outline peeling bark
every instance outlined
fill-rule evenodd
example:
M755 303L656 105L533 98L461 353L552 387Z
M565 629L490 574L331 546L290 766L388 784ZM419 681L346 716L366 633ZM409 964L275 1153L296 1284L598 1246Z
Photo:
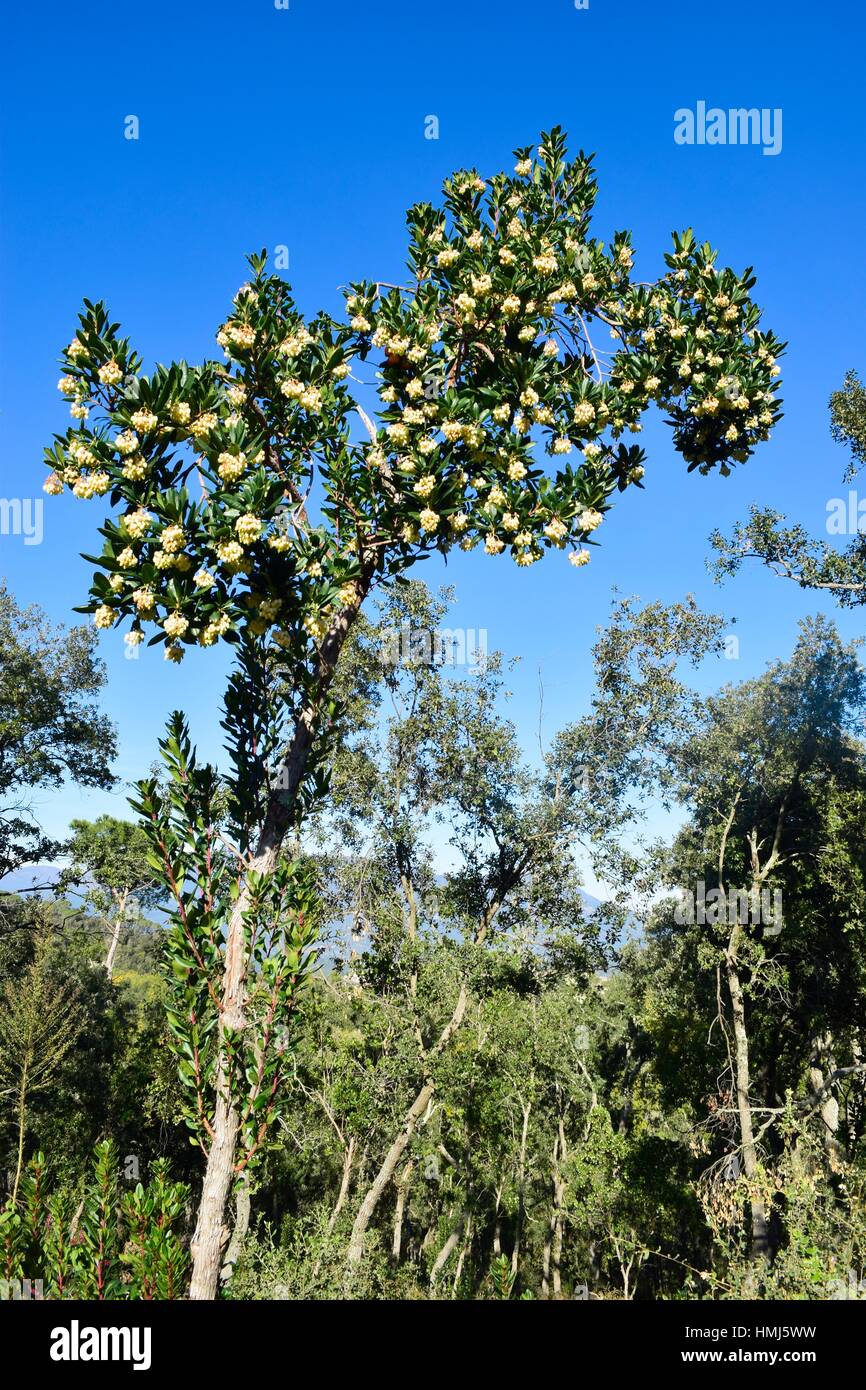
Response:
M228 1236L223 1215L234 1173L239 1130L239 1114L231 1094L225 1043L227 1030L238 1031L244 1028L246 960L244 916L249 906L249 890L244 883L229 918L218 1030L218 1060L213 1130L191 1250L193 1265L189 1296L190 1300L210 1300L216 1297L222 1255ZM304 707L296 722L292 739L274 782L281 790L271 792L264 823L249 870L265 875L273 871L284 840L292 822L298 793L318 730L320 707L333 679L338 658L370 584L370 575L358 584L356 601L342 610L323 643L318 660L315 698Z

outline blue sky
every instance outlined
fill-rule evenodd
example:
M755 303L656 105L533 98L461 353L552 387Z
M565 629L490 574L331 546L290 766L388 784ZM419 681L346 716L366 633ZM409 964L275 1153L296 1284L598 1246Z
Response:
M456 623L487 630L489 646L521 654L512 707L528 748L536 744L540 671L548 734L586 707L593 628L606 617L611 587L670 602L688 592L735 618L741 656L704 673L706 686L748 677L791 650L799 618L822 604L755 566L718 591L706 573L707 535L744 515L751 501L771 503L823 534L828 498L840 495L845 456L827 435L827 398L849 367L865 370L863 21L857 9L837 2L756 6L739 0L708 7L597 0L578 11L571 0L422 4L297 0L281 11L269 0L128 6L47 2L7 13L0 156L4 194L0 244L0 497L40 497L43 447L67 417L55 387L57 350L70 339L81 297L104 298L146 361L207 355L231 296L245 277L244 254L262 246L289 246L289 278L304 311L340 307L339 286L354 278L397 279L404 259L404 209L417 200L435 200L443 178L457 167L510 168L512 150L558 122L569 132L572 148L596 151L600 189L595 234L633 229L639 279L658 275L672 230L690 226L720 249L720 263L755 266L765 325L790 342L784 368L785 417L770 443L729 480L688 476L659 417L646 424L647 486L618 503L590 566L577 571L555 555L528 571L478 553L419 568L419 577L458 585ZM157 649L127 662L118 632L101 640L110 678L104 703L120 728L119 776L135 778L153 761L165 714L185 707L204 751L214 755L224 658L211 650L170 668ZM19 600L38 602L58 621L69 621L89 582L79 551L94 548L102 503L46 498L42 545L0 535L0 569ZM673 113L700 101L710 106L782 109L782 152L766 157L759 146L677 146ZM42 820L58 833L83 804L72 789L45 797ZM124 812L123 800L94 794L83 801L84 813ZM865 621L859 613L836 615L845 635L860 635ZM139 117L140 139L124 139L126 116ZM425 139L425 117L439 118L439 140Z

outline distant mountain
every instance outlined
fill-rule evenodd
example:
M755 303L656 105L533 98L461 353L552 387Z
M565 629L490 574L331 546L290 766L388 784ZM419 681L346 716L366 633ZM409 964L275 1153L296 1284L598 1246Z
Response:
M49 893L61 873L61 866L50 864L28 864L0 878L0 892L17 893L36 891L37 897L40 892Z

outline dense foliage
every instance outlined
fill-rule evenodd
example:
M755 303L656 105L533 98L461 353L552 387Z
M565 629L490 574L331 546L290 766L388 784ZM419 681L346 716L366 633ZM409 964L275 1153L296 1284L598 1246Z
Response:
M358 625L341 669L340 699L349 713L331 769L330 793L304 841L284 857L289 881L315 884L321 957L286 1036L279 1103L267 1128L243 1131L259 1156L236 1189L222 1288L232 1298L425 1297L859 1297L865 1261L862 1025L866 954L861 904L866 760L854 727L865 697L857 663L826 620L806 626L794 654L759 678L699 700L686 679L689 661L713 660L724 624L687 603L666 608L618 602L595 647L597 690L586 713L552 739L544 762L525 760L507 716L508 663L496 654L470 675L409 655L395 666L386 637L407 621L420 633L447 621L448 601L413 583ZM21 1189L2 1217L8 1279L37 1278L57 1297L56 1261L80 1290L100 1296L86 1213L114 1205L109 1286L124 1297L174 1297L191 1231L190 1187L172 1187L163 1166L194 1183L196 1163L182 1131L197 1086L177 1041L177 943L164 968L154 940L167 932L140 919L124 930L112 979L104 972L106 926L96 909L5 899L3 1034L20 999L63 985L74 1049L59 1056L51 1091L28 1095ZM769 888L781 894L781 926L708 913L711 887L750 888L754 845ZM748 1119L757 1162L749 1173L736 1097L735 1007L724 983L734 933L749 1053ZM648 789L675 796L686 818L670 847L635 840ZM599 906L580 891L579 862L619 874L619 897ZM274 904L256 983L264 998L285 954L272 932L283 908ZM707 921L682 911L679 895L707 884ZM10 1104L3 1146L14 1177L18 1112ZM107 1135L114 1143L110 1180L104 1147L89 1178L89 1151ZM754 1252L754 1204L762 1206L768 1247ZM37 1176L44 1190L42 1217L29 1217ZM214 825L228 825L233 811L216 795ZM450 843L447 872L436 869L444 836ZM168 761L187 755L181 732ZM179 1077L164 1044L181 1053ZM52 1247L65 1228L69 1251Z

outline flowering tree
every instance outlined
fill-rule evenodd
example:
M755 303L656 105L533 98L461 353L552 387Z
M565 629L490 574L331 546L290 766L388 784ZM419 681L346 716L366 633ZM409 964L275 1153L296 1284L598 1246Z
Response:
M286 1022L311 956L315 899L299 865L280 854L285 840L324 793L336 712L330 689L341 649L367 595L429 553L477 547L527 567L552 548L581 567L615 494L641 482L644 451L624 441L653 400L667 410L679 453L702 474L746 460L780 415L773 385L782 344L760 330L750 274L716 269L714 252L689 232L674 236L665 274L655 285L633 282L630 236L616 232L609 247L589 236L596 184L588 157L567 161L563 134L554 128L536 150L519 149L513 175L460 172L446 182L442 208L420 203L410 211L409 283L358 282L347 288L345 323L323 314L305 322L282 279L266 272L266 254L251 256L252 279L240 289L216 338L227 360L157 367L150 377L101 304L85 303L79 330L65 352L61 390L70 400L74 425L48 449L48 491L110 498L88 609L101 629L129 622L126 642L162 643L168 660L181 661L188 645L234 644L238 662L227 693L226 726L232 758L226 840L216 773L197 765L181 716L175 716L164 749L173 776L168 791L144 782L139 800L158 862L177 905L170 939L176 990L170 1023L191 1098L190 1121L208 1158L193 1253L192 1298L214 1297L224 1239L223 1215L232 1178L248 1163L277 1107ZM353 365L370 361L377 367L378 419L370 420L348 389ZM606 353L592 339L602 325L613 341Z

